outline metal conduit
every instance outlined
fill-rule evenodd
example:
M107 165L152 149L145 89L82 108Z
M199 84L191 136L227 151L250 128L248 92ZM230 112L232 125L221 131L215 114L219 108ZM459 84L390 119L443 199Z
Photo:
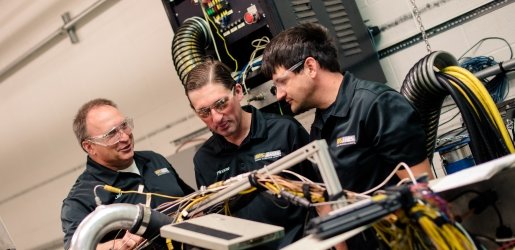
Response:
M511 71L515 68L515 59L511 59L506 61L505 61L482 70L475 73L474 74L477 78L482 79L504 72Z
M64 24L55 31L34 46L26 52L12 62L0 71L0 84L8 77L13 73L19 69L23 63L28 62L29 57L35 54L47 46L57 38L63 35L67 35L70 30L73 30L75 25L79 22L85 17L103 4L110 0L99 0L86 9L80 13L74 18L65 20L66 23ZM63 15L63 19L65 18Z

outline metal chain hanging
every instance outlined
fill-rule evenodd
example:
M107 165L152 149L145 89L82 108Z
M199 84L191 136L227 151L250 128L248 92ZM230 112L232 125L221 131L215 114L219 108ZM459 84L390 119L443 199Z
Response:
M423 39L426 45L426 49L428 52L428 54L432 52L431 46L430 46L426 32L421 19L420 13L415 3L415 0L410 0L411 3L413 8L413 13L416 19Z

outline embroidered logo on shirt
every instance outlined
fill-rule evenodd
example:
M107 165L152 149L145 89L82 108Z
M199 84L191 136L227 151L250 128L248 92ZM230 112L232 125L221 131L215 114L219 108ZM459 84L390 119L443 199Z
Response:
M281 156L281 151L279 150L275 150L277 151L272 151L264 153L260 153L256 154L254 158L256 162L259 161L264 160L277 158Z
M226 168L219 170L216 172L217 176L226 172L230 170L230 167L226 167Z
M160 168L162 169L155 170L154 173L158 176L159 176L170 173L168 169L166 168Z
M350 135L352 136L346 136L340 137L336 139L336 147L347 145L357 144L356 143L356 139L355 135Z

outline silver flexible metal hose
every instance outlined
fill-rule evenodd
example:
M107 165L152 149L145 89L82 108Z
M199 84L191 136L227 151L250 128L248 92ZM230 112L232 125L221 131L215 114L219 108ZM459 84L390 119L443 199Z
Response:
M95 211L89 214L80 224L72 238L71 243L70 250L91 250L96 249L96 246L104 235L111 231L119 229L131 229L142 217L144 208L142 205L122 204L113 204L109 205L104 205L97 207Z

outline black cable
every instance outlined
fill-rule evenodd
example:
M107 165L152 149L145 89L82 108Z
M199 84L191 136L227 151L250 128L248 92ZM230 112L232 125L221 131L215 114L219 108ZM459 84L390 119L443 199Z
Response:
M486 110L483 104L479 100L475 94L462 82L457 78L453 76L448 74L443 74L448 78L461 87L461 89L465 92L469 99L472 103L473 108L478 111L477 116L478 117L476 125L480 128L480 132L485 135L483 138L483 142L490 148L492 148L490 156L492 160L502 156L510 154L508 147L502 139L503 138L500 132L496 127L493 122L488 115Z
M444 122L440 123L439 123L438 127L439 125L439 127L444 125L448 123L454 119L459 115L462 113L458 110L458 112L452 117L448 120Z
M469 146L474 157L476 163L482 163L488 161L490 152L486 153L487 148L481 143L478 143L478 141L483 139L482 137L481 129L477 127L475 122L476 120L473 115L467 107L468 104L464 100L460 99L460 95L452 86L448 81L442 74L438 73L439 74L435 74L438 80L442 86L446 87L451 96L454 100L460 110L463 119L469 131L469 137L471 138Z

